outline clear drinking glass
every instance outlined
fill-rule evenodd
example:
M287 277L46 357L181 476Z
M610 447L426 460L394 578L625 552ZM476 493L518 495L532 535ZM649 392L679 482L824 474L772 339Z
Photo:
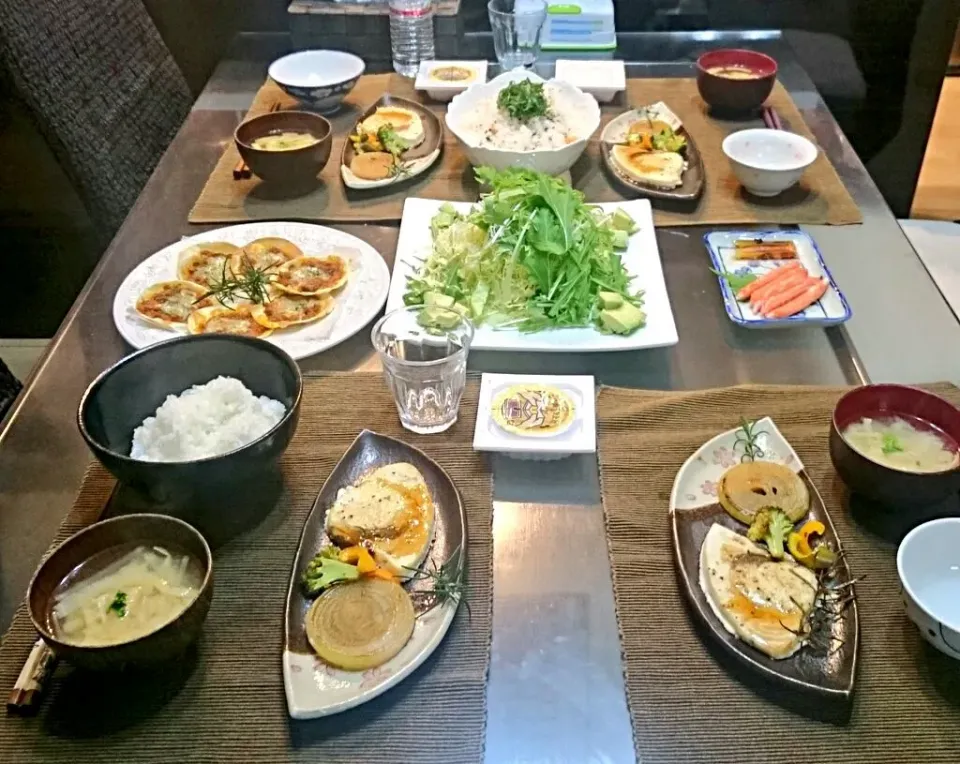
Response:
M372 330L372 342L380 357L386 383L393 393L401 422L406 429L422 434L440 433L455 424L466 379L467 358L474 331L472 323L458 312L436 307L414 306L393 311L379 320ZM420 322L429 317L429 329Z
M541 35L547 14L547 0L489 0L488 9L497 61L505 71L520 67L532 66L536 61L540 51Z

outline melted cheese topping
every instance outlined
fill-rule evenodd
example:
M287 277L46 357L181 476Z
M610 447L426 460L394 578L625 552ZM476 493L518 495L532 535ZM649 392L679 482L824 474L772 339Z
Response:
M335 290L345 283L347 276L347 268L344 260L336 256L322 257L303 257L290 261L278 270L276 283L281 289L297 294L312 295Z
M156 284L145 290L136 303L136 311L146 317L165 323L185 323L190 314L205 304L197 301L205 294L205 290L198 285L183 280Z

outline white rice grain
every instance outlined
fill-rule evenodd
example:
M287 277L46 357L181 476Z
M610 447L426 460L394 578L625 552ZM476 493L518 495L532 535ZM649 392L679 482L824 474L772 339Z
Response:
M179 395L169 395L153 416L146 418L134 432L130 457L144 461L165 462L189 461L217 456L239 448L257 439L277 424L284 416L286 408L282 403L264 396L257 397L238 379L220 376L203 385L196 385Z

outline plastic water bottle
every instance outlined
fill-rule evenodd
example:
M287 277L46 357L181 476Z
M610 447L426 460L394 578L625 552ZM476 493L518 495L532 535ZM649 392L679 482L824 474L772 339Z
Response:
M421 61L434 59L435 53L433 18L433 0L389 0L390 32L393 64L395 71L406 77L416 77Z

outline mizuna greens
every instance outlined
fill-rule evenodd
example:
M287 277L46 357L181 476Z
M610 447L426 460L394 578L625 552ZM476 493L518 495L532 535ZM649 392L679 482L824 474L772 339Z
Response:
M434 304L464 313L477 323L532 332L553 328L594 326L602 332L630 333L645 323L640 292L631 288L631 277L627 274L618 251L626 248L629 236L637 230L635 222L621 209L610 215L584 202L583 195L560 179L525 169L496 170L484 167L475 170L478 181L492 189L469 214L459 214L451 205L444 205L431 222L432 252L408 283L403 302L408 305Z

